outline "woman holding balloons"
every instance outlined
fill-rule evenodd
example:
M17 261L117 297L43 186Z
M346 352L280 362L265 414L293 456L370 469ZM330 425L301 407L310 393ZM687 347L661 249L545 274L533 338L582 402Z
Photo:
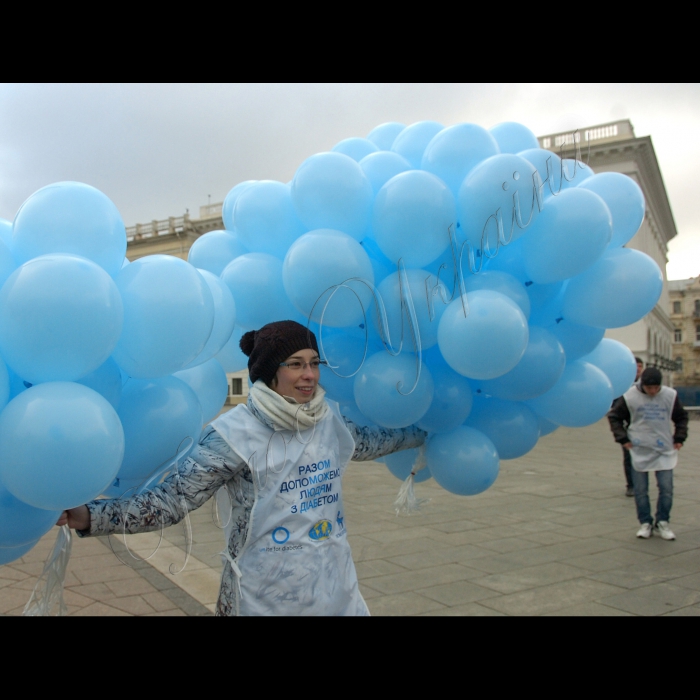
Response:
M369 612L359 590L345 527L340 480L349 460L368 460L423 444L427 433L415 428L391 429L359 427L341 416L336 407L327 402L319 382L320 360L315 334L293 321L279 321L247 333L241 338L241 348L247 357L252 386L247 405L241 405L220 416L205 429L198 444L176 474L149 491L128 499L98 500L64 512L58 524L67 524L83 536L144 532L175 524L225 486L232 505L227 531L229 536L216 615L365 615Z

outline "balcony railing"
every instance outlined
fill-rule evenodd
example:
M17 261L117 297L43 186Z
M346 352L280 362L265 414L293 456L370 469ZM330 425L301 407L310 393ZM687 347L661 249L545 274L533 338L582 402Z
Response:
M159 221L155 220L148 224L138 224L126 228L127 242L131 242L170 234L182 233L185 229L190 220L189 214L185 214L184 216L174 217Z

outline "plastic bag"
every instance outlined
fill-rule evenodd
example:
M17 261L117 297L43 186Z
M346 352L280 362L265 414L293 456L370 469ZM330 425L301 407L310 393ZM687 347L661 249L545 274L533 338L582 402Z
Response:
M23 616L64 616L68 613L63 595L65 576L72 549L72 536L69 527L65 525L60 528L53 549L46 562L42 573L34 587L32 594L23 611Z
M419 513L423 505L427 503L431 499L421 498L417 498L414 491L414 478L416 473L427 466L425 450L425 445L421 445L411 472L401 487L394 503L394 507L397 515L410 515Z

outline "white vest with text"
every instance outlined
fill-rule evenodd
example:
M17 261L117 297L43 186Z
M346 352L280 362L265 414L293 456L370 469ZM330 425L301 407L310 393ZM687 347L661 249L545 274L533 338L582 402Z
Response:
M301 431L273 431L252 415L246 405L240 405L213 421L212 426L251 469L256 495L250 518L247 537L233 567L238 576L239 592L238 615L368 615L368 610L360 591L345 528L341 484L342 475L355 449L354 441L334 406L314 428Z
M630 423L627 431L629 439L633 446L630 451L633 467L638 471L659 471L672 469L677 465L678 451L673 448L673 434L671 418L677 392L673 389L663 386L655 397L642 392L635 385L624 394L624 398L630 412Z

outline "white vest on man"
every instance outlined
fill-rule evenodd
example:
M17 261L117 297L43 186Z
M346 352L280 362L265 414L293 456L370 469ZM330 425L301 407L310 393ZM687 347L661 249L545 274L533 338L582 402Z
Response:
M240 405L217 419L212 425L227 443L250 467L253 477L255 496L246 540L235 561L229 559L238 581L238 615L368 615L368 610L360 591L345 528L341 484L341 477L354 452L355 444L341 417L333 407L314 428L302 431L273 431L252 415L246 406Z
M652 396L640 391L635 385L624 394L624 398L630 412L630 423L627 431L629 440L633 446L630 451L633 467L638 471L658 471L672 469L677 465L678 452L673 445L673 430L671 417L677 393L674 389L662 386L658 394Z

